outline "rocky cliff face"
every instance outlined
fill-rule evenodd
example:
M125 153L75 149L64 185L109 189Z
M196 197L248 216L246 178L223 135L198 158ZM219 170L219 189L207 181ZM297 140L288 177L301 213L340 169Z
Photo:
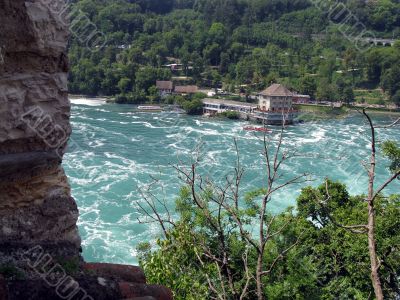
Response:
M81 246L76 224L78 216L78 209L70 194L70 189L61 165L62 158L71 129L69 123L70 107L67 95L67 77L68 67L66 51L68 29L54 10L48 5L49 1L0 0L0 181L0 243L20 242L31 243L66 242L77 249Z
M68 65L66 51L68 27L59 14L65 4L64 0L0 0L0 300L59 299L111 300L115 299L160 300L172 300L172 294L167 288L155 285L148 285L142 270L136 267L119 265L85 263L80 256L80 239L77 228L78 210L61 164L71 130L69 121L70 111L67 90L67 79Z

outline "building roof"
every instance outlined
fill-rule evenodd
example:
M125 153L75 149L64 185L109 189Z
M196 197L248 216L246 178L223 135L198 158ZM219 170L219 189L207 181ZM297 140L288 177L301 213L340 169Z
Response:
M259 93L260 95L267 96L293 96L293 93L284 86L280 84L273 84L265 90Z
M171 81L156 81L156 85L157 89L162 90L173 90L173 82Z
M222 104L230 106L236 106L253 108L257 108L257 104L244 102L228 100L220 99L216 99L206 98L202 100L203 104Z
M199 87L191 85L193 86L177 86L175 87L175 91L176 93L189 94L193 94L197 92L198 92L198 88Z

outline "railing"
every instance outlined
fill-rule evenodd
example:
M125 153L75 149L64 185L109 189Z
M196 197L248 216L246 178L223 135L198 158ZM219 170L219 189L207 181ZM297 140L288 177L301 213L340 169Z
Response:
M282 113L280 114L285 113L283 114L292 113L296 113L300 111L298 109L294 109L286 110L285 109L279 110L265 110L259 109L254 111L255 113L259 112L264 113Z

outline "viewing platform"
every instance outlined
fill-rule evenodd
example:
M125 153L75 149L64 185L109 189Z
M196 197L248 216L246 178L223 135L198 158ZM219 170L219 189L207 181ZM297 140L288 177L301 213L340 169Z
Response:
M283 110L276 109L272 111L273 110L260 110L257 104L235 101L220 99L213 99L207 98L202 100L204 105L203 109L203 113L213 116L227 111L231 111L239 113L240 118L246 120L253 121L264 124L271 125L292 124L294 119L297 117L299 111L297 109Z
M309 101L310 96L306 95L300 95L293 93L284 86L280 84L272 84L271 86L257 94L258 103L251 103L227 100L219 99L213 99L207 98L202 101L204 105L203 110L204 114L214 115L230 111L239 113L239 117L243 119L255 121L263 124L272 125L292 124L298 115L298 110L293 108L293 104L294 100L305 100Z
M215 114L222 113L228 111L235 111L240 113L249 114L254 112L258 107L258 105L254 103L241 102L237 101L228 100L220 99L213 99L207 98L202 100L204 105L203 112L206 113L213 115Z

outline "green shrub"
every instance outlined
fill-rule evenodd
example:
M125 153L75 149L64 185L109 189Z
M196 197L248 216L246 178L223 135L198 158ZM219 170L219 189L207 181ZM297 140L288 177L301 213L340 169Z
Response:
M183 104L183 109L190 115L198 115L202 114L203 110L203 104L201 100L194 100L190 101L185 101Z
M236 120L240 119L240 113L235 111L226 111L219 114L219 115L232 120Z

